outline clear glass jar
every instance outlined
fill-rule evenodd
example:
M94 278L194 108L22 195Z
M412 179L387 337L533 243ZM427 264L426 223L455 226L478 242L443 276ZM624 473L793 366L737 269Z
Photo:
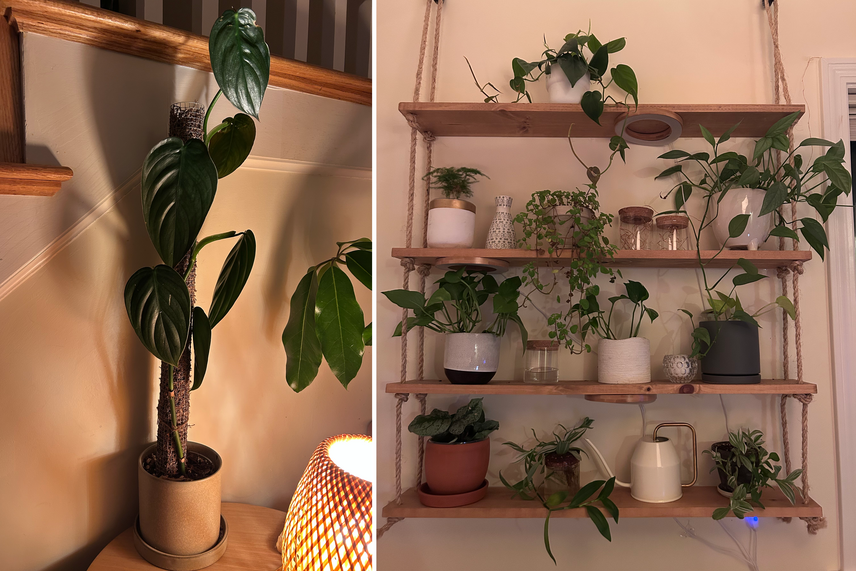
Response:
M653 216L654 212L652 208L644 206L635 206L633 207L626 207L619 210L620 227L620 248L626 250L647 250L652 249L652 238Z
M663 215L656 218L658 250L690 250L688 227L689 225L689 218L685 215Z
M580 461L573 454L569 453L561 455L554 453L546 454L545 461L545 467L547 471L545 478L540 488L541 494L546 498L558 492L564 491L568 493L568 499L572 498L580 489Z
M524 374L524 382L529 383L558 383L558 341L552 340L528 340L526 350L526 364Z

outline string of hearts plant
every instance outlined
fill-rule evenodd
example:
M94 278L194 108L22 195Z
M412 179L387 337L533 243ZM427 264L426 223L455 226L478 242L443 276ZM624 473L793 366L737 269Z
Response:
M187 473L187 422L177 423L176 401L189 408L189 393L201 386L208 365L212 331L234 305L249 277L255 257L256 243L252 230L223 232L199 239L199 234L214 200L219 180L235 171L249 155L255 139L255 124L269 80L270 52L252 10L242 8L236 11L227 10L214 22L209 39L209 54L214 77L219 87L205 115L202 139L170 137L156 144L147 155L142 168L142 201L145 227L163 264L138 270L128 279L124 292L126 310L134 330L146 349L161 361L161 390L158 409L158 436L155 468L159 476L180 477ZM238 238L223 265L214 288L212 303L207 312L193 303L196 262L203 248L214 241ZM211 111L221 94L241 112L208 131L208 121ZM190 347L193 337L194 372L191 386Z

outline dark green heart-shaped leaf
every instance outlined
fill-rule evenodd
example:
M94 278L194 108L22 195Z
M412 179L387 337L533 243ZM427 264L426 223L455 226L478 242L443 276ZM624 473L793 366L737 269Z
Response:
M191 390L195 390L199 388L203 381L207 368L211 342L211 326L208 317L201 307L197 306L193 308L193 332L194 366L193 370L194 380Z
M784 183L777 180L766 190L760 215L762 216L776 211L788 198L788 190Z
M364 319L363 312L356 300L351 282L343 271L333 265L322 277L319 284L316 302L317 311L316 320L318 336L321 342L323 354L330 368L339 381L347 388L349 383L356 375L361 367L364 348L362 335L364 328Z
M176 367L186 345L190 330L191 308L190 294L184 281L174 269L165 265L159 265L154 268L143 268L134 273L127 283L124 292L125 305L131 324L142 343L157 358Z
M766 276L759 274L750 274L746 273L744 274L740 274L734 277L732 281L734 286L744 285L758 281L765 278Z
M590 68L594 69L598 77L602 77L606 72L608 68L608 46L602 46L596 51L595 51L589 63Z
M608 48L609 53L615 53L622 50L626 45L626 39L622 37L615 40L610 41L606 44Z
M583 94L580 105L587 116L599 125L599 120L603 112L604 106L601 93L597 91L588 91Z
M223 178L236 170L246 160L252 149L256 133L255 122L247 115L240 113L233 117L227 118L223 120L224 127L213 133L208 144L210 155L217 168L218 178Z
M248 279L253 266L256 250L256 243L253 232L247 229L241 236L226 258L215 286L212 302L209 312L211 327L214 328L226 315L238 298Z
M823 226L818 222L811 218L804 218L799 220L802 224L800 231L809 244L818 254L824 260L824 248L828 248L828 240Z
M347 253L345 256L346 264L352 275L358 279L362 284L370 290L372 289L372 254L370 251L356 250Z
M729 222L728 229L730 238L736 238L741 236L744 232L748 223L750 216L749 214L741 214L736 216Z
M588 67L585 61L581 57L566 56L558 58L558 61L561 69L565 74L572 86L575 86L578 81L582 80L588 71ZM553 70L555 73L557 70Z
M647 300L649 297L649 293L642 283L634 281L628 281L625 286L629 300L635 304Z
M203 224L215 196L217 185L217 170L203 142L194 138L184 144L180 138L172 137L159 142L149 153L144 162L142 173L142 200L144 221L153 244L164 263L174 268L191 248Z
M417 311L422 310L425 305L425 300L424 295L416 291L399 289L385 292L381 292L393 303L402 308ZM433 295L431 299L435 299Z
M299 392L310 385L317 376L322 359L321 343L317 336L315 316L318 281L314 267L302 278L291 298L289 318L282 335L282 342L286 352L286 379L289 385L295 392Z
M780 296L776 299L775 303L785 310L791 319L796 319L796 312L795 307L789 298L785 296ZM778 461L778 458L774 459Z
M229 101L237 108L257 119L270 74L270 53L261 28L256 25L256 14L248 8L241 8L236 12L232 10L226 10L213 26L209 39L209 54L212 68L216 81Z
M638 106L638 83L634 71L628 66L624 64L620 64L611 70L611 74L614 81L617 86L632 96L636 105Z

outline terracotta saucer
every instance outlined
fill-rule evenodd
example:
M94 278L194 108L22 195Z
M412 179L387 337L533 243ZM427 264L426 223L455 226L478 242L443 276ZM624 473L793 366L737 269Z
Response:
M418 495L421 503L427 507L446 508L458 507L478 502L486 496L488 489L488 481L484 480L481 486L475 490L461 494L441 495L431 493L426 483L423 483L418 489Z

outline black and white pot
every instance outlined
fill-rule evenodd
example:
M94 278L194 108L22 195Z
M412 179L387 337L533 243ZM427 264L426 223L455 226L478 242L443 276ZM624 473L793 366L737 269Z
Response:
M472 248L474 240L476 209L475 205L465 200L449 199L436 199L430 202L428 215L427 234L427 243L429 248Z
M498 369L500 343L501 338L491 333L446 333L445 340L444 369L446 376L452 384L486 384L492 379Z
M760 384L760 353L758 328L743 321L704 321L699 324L708 331L711 341L710 349L701 361L702 378L704 382L719 384ZM703 344L703 350L708 348Z
M651 382L650 349L649 339L638 337L619 340L601 339L598 343L598 382L608 384L626 384L647 383Z

